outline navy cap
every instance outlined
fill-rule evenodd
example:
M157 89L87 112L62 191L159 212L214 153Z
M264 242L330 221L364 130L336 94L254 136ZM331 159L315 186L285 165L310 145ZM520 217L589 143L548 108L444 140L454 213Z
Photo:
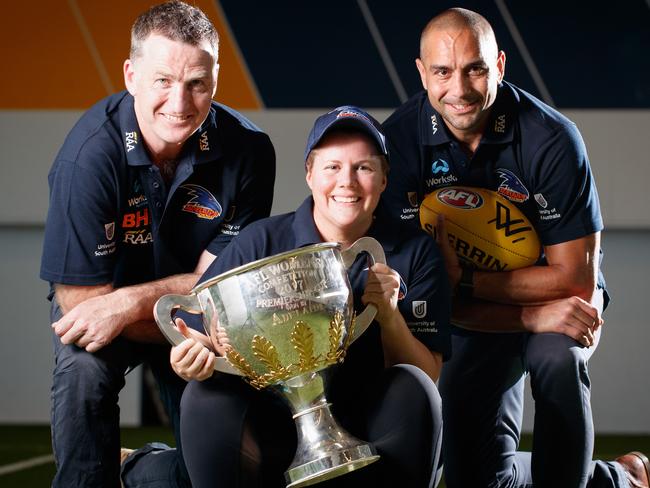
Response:
M305 151L305 161L309 154L319 143L325 134L332 129L349 127L358 129L368 134L375 142L383 155L388 156L385 139L381 126L378 121L366 112L357 107L348 105L339 107L317 118L311 131L309 134Z

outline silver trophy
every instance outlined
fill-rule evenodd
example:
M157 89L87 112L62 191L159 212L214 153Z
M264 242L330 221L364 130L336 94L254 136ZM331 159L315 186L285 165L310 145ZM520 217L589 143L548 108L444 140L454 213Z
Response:
M241 376L256 389L271 388L284 398L292 411L298 434L298 445L293 462L285 474L288 488L306 486L339 476L367 465L379 459L373 446L354 437L339 426L333 417L325 397L327 368L342 361L350 344L364 332L376 315L376 308L370 304L356 318L353 309L353 297L346 271L360 252L366 251L374 262L386 263L382 246L373 238L363 237L343 252L338 243L323 243L297 249L243 265L197 285L189 295L166 295L160 298L153 309L159 327L172 344L179 345L185 338L175 327L171 317L173 310L178 309L202 315L204 328L213 345L223 345L216 336L219 330L226 332L228 345L225 356L217 358L215 370Z

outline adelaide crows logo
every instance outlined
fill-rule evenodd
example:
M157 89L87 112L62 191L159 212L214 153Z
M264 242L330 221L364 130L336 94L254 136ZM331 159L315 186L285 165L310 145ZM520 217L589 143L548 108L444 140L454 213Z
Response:
M501 179L500 185L497 189L497 192L509 200L515 202L526 202L529 198L529 192L516 175L507 169L500 168L495 171Z
M201 186L193 184L186 184L179 187L186 190L190 198L184 205L181 210L192 213L203 219L212 220L220 216L222 212L222 207L213 195L206 189Z

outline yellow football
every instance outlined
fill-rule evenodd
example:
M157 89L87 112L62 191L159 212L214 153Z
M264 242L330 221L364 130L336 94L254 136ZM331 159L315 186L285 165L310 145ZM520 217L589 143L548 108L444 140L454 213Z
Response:
M471 263L480 270L503 271L526 267L534 264L540 256L540 242L536 232L527 217L512 203L497 193L486 189L454 186L438 189L426 196L420 207L420 222L425 231L435 236L435 227L438 214L444 214L450 244L460 259Z

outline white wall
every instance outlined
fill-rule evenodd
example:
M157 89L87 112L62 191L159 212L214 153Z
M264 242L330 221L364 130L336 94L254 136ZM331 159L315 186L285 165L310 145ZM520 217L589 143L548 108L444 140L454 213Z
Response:
M47 300L48 284L38 279L40 260L43 241L43 229L39 227L0 227L0 306L2 320L0 346L0 389L3 393L0 399L0 423L48 423L49 419L51 375L53 367L52 334L49 322L49 309ZM141 382L139 369L127 375L127 385L120 396L121 418L124 424L136 425L140 419L140 409L139 394Z
M597 432L650 432L650 386L647 379L650 375L650 366L645 349L650 342L650 331L646 318L646 277L650 276L650 261L644 255L650 247L650 199L644 187L650 179L650 166L645 148L650 119L650 111L566 111L567 115L577 123L585 138L598 184L607 230L604 235L605 273L615 299L606 315L605 336L591 363L594 412ZM6 182L0 195L0 306L4 321L3 338L0 342L0 390L6 393L0 401L0 423L48 422L51 363L51 334L48 323L47 286L37 278L43 235L42 228L47 208L47 174L52 160L63 139L78 116L78 112L0 111L0 162ZM278 166L273 214L293 210L308 192L304 180L303 154L305 139L314 119L322 110L270 110L246 113L251 119L269 133L276 147ZM123 418L128 424L138 421L139 377L132 374L121 400ZM381 121L389 114L388 110L374 110L373 114ZM531 429L531 412L527 410L526 426Z

